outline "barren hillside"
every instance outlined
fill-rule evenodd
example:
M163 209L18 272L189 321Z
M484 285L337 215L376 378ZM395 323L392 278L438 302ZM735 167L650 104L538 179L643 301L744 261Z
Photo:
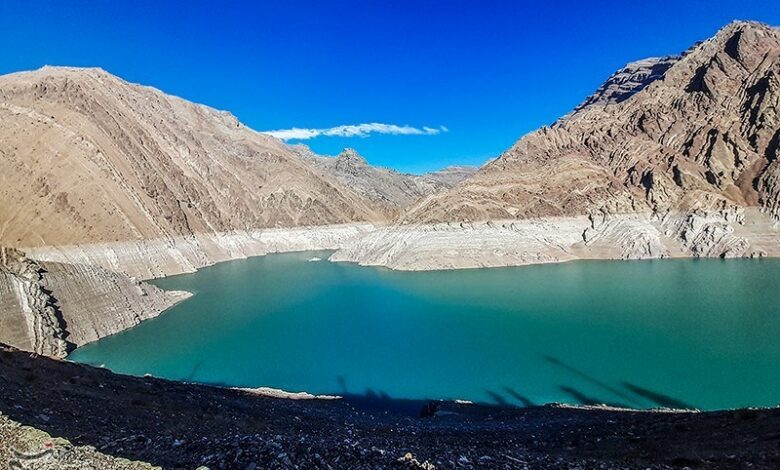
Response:
M731 212L740 207L758 206L777 217L780 213L778 146L780 140L780 34L777 29L759 23L735 22L722 29L716 36L690 49L682 56L636 62L619 71L570 115L519 140L513 147L462 184L449 191L431 196L408 210L402 219L407 222L471 221L606 213L665 212L697 210Z
M155 238L196 233L281 226L318 225L384 219L364 198L306 163L277 140L246 128L232 115L161 93L152 88L130 84L99 69L48 67L39 70L0 77L0 201L0 245L28 247Z

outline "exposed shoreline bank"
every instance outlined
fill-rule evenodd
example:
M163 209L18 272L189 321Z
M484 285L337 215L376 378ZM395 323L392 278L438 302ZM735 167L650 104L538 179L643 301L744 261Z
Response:
M374 228L368 224L347 224L334 226L260 230L256 231L196 235L189 237L85 245L30 248L15 252L26 267L22 271L16 262L0 265L0 292L7 292L0 305L3 315L3 328L0 332L0 342L44 355L64 357L73 349L123 331L158 315L192 295L188 292L164 290L142 281L190 272L221 262L280 252L332 249Z
M712 257L732 258L747 257L780 257L780 229L774 219L755 208L747 208L739 213L704 212L671 213L663 216L647 213L493 221L474 223L456 223L381 227L334 253L329 260L353 262L365 266L383 266L394 270L417 271L520 266L582 260L633 260L671 258Z
M284 252L338 249L374 230L375 225L364 223L292 228L264 229L252 231L240 231L221 233L197 234L192 236L79 245L21 248L29 257L36 260L62 263L95 265L142 280L156 279L173 275L194 272L201 268L221 262Z
M504 267L586 260L630 260L699 257L780 257L780 231L775 220L756 208L746 208L738 212L693 212L659 215L647 213L494 221L475 223L379 226L363 223L194 235L186 237L83 245L26 248L27 257L39 264L45 272L41 277L43 290L53 291L62 320L69 330L56 333L77 347L124 330L156 316L188 297L188 293L163 291L143 281L191 272L216 263L275 253L334 249L329 261L356 263L363 266L381 266L400 271L417 271ZM0 338L13 345L28 349L47 333L37 333L31 341ZM28 312L26 322L35 316L31 302L20 297L12 307ZM32 348L37 353L52 354L53 349ZM54 351L54 355L64 357L64 353Z
M154 279L191 272L218 263L268 254L300 251L335 250L329 261L356 263L363 266L381 266L400 271L418 271L519 266L579 260L628 260L703 257L780 257L780 224L769 215L751 206L738 212L682 212L660 215L649 213L612 214L478 222L378 226L368 223L270 229L95 244L22 248L30 258L40 261L95 265L142 280Z

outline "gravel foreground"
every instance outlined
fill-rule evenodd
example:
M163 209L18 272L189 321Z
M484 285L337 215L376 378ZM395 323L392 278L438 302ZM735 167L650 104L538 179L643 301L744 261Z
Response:
M368 396L331 400L274 398L247 391L114 374L107 370L33 355L6 347L0 348L0 468L146 469L150 468L269 469L283 468L366 469L409 469L486 468L511 469L780 468L780 409L709 412L645 412L598 408L578 408L552 405L522 409L442 402L427 403Z

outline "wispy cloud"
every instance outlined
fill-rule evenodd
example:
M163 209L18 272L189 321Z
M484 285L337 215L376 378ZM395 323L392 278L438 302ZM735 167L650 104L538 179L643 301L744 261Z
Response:
M418 128L406 125L401 126L393 124L377 123L364 123L353 125L344 125L328 128L297 128L263 131L263 133L268 134L285 141L292 140L306 140L321 136L352 137L367 137L372 133L398 135L435 135L444 132L449 132L445 126L433 127L426 127Z

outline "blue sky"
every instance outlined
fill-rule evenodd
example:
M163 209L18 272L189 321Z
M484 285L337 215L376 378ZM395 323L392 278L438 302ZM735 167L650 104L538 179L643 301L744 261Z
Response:
M624 63L643 57L676 53L709 36L733 19L753 19L780 26L780 4L775 0L735 1L514 1L334 1L214 2L26 1L6 0L0 1L0 73L34 69L44 65L99 66L130 81L155 86L163 91L234 113L247 125L258 130L300 128L323 129L374 122L429 130L416 135L369 134L365 137L321 136L304 141L319 153L335 154L345 147L354 147L372 163L414 173L452 164L479 164L509 147L517 138L565 114Z

